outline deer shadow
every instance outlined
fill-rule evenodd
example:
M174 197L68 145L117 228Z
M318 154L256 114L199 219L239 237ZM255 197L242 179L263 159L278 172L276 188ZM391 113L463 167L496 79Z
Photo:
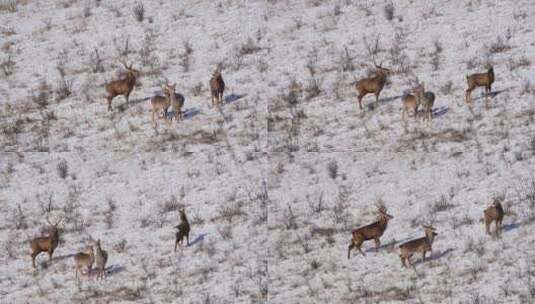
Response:
M106 275L111 275L122 272L123 271L127 268L126 267L119 265L112 265L108 267L106 267L104 271Z
M52 259L52 261L59 261L67 259L72 257L76 254L68 254L64 255L54 256Z
M194 107L193 107L185 110L183 114L184 119L189 119L194 117L200 114L201 114L200 110Z
M364 107L370 111L372 111L381 106L402 97L402 95L398 95L384 98L379 98L379 100L377 104L375 101L375 97L376 96L372 95L373 96L372 101L371 101L364 105ZM363 98L362 102L365 103L364 98ZM358 106L358 101L357 104Z
M432 256L428 257L426 257L425 262L437 260L451 253L454 250L451 248L449 248L437 254L433 254ZM421 258L414 262L413 261L413 265L415 265L415 266L424 262L425 261L421 259L423 258Z
M511 223L509 224L503 225L502 229L505 231L508 231L513 230L519 227L520 227L520 223L516 222L515 223Z
M449 107L447 106L443 106L435 109L433 109L433 117L439 117L444 115L449 111Z
M407 237L406 238L398 240L396 240L394 239L389 242L385 244L381 244L378 249L381 250L383 250L389 247L394 246L397 244L402 243L411 239L412 238ZM373 252L375 252L375 246L373 246L365 250L366 253Z
M116 107L119 112L123 112L132 107L140 103L148 100L152 98L153 97L144 97L146 98L141 98L130 100L129 100L128 104L126 101ZM112 103L113 105L113 100Z
M196 239L191 242L190 242L189 246L192 246L200 242L204 241L206 235L208 234L205 233L204 233L200 234L200 235L196 237Z
M226 104L234 102L248 95L246 94L231 94L224 97L224 103L226 103Z
M511 88L509 87L504 89L491 92L487 94L488 93L483 92L478 96L474 98L473 99L473 100L477 100L482 99L488 97L494 98L496 96L502 93L510 90Z

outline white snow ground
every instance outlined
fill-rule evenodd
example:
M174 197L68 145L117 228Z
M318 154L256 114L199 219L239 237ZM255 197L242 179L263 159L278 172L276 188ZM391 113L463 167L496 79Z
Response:
M0 241L0 298L2 303L121 303L533 303L535 299L535 270L533 225L535 217L535 136L534 132L535 62L535 5L532 0L510 1L395 1L391 21L387 16L388 1L144 1L145 20L137 22L132 11L137 1L63 1L0 0L0 97ZM177 90L186 96L186 120L169 126L162 120L156 130L150 121L149 100L164 81L177 82ZM393 218L381 240L385 246L376 254L371 242L364 242L365 258L355 251L346 259L351 230L375 220L375 202L382 198ZM84 278L76 284L72 256L93 239L100 239L110 254L108 276L104 282ZM432 126L410 118L405 127L400 120L400 97L418 79L437 95ZM38 256L38 271L31 270L28 240L44 233L47 202L51 201L51 218L65 218L65 231L51 264L45 254ZM423 235L421 225L433 221L438 233L432 259L422 263L416 256L416 271L403 269L397 255L397 243ZM113 100L114 112L107 112L103 85L123 72L118 60L122 51L143 74L127 106L122 96ZM358 110L354 82L370 73L373 53L376 62L394 70L375 108L372 95L364 98L365 111ZM484 71L486 63L494 64L496 79L487 110L481 88L473 92L475 104L472 111L464 104L465 75ZM494 196L503 196L507 214L502 238L485 236L481 214ZM210 107L208 80L217 64L222 64L227 102L220 112ZM185 206L192 224L191 246L173 253L174 231L180 206ZM61 97L61 72L72 85L70 96ZM293 79L297 89L295 103L288 103ZM16 10L10 12L9 3L17 1ZM67 163L64 178L58 167Z

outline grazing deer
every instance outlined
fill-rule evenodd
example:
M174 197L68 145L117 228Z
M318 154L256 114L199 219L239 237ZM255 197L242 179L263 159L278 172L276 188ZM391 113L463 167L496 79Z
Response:
M424 88L422 84L418 85L409 92L416 94L414 95L407 93L402 96L402 121L405 122L409 111L413 112L414 118L417 119L418 108L421 103L422 96L424 92Z
M211 92L212 106L220 106L223 102L223 95L225 88L225 83L221 74L221 72L219 68L217 68L214 72L211 78L209 83Z
M92 266L95 260L94 249L95 248L91 245L87 247L85 252L78 252L78 253L74 255L75 265L75 276L77 280L78 278L78 273L82 274L82 268L85 267L87 268L87 276L89 277L90 275Z
M187 241L187 246L189 246L189 238L190 226L186 216L185 209L183 208L179 210L180 215L181 223L174 228L178 229L178 230L176 234L174 251L176 252L177 247L180 242L181 245L184 238L185 237Z
M97 280L99 279L103 279L105 275L105 269L108 257L108 253L104 250L102 250L101 245L100 239L99 239L96 244L95 257L95 265L97 272Z
M348 247L348 260L350 257L350 253L353 248L357 248L364 257L365 253L362 251L361 246L364 241L373 239L375 242L375 248L377 253L380 243L380 238L386 229L388 224L388 221L394 217L388 214L385 206L379 206L379 219L378 221L363 227L357 229L352 232L352 237L350 245Z
M378 105L379 96L386 82L387 77L391 70L381 67L383 66L374 64L377 69L375 75L369 78L365 78L357 81L355 85L358 95L359 108L362 110L363 109L362 104L362 98L366 95L370 93L375 94L376 100L376 104Z
M468 87L466 91L465 99L468 104L472 103L471 93L475 88L480 87L485 87L486 97L486 106L488 110L488 96L491 92L491 87L495 79L493 67L489 65L486 73L481 73L469 75L466 76Z
M496 236L500 236L502 229L502 223L504 215L504 211L501 204L499 199L494 199L494 200L491 206L487 208L484 212L484 217L486 228L486 233L491 235L490 229L490 225L495 221L496 228L495 232Z
M49 260L51 261L53 254L59 243L60 234L59 223L63 220L61 219L55 224L51 224L47 215L46 222L51 226L50 229L49 235L45 237L39 237L35 238L30 241L32 264L34 269L36 268L35 261L36 257L42 252L47 252L49 256Z
M125 96L127 104L129 101L129 96L133 89L140 74L138 70L132 68L132 64L128 65L124 62L120 61L127 70L127 74L126 74L125 78L118 80L112 81L105 86L107 94L108 107L108 111L112 111L111 103L113 98L117 96L121 95Z
M437 235L435 228L430 226L423 226L425 230L425 237L412 240L400 245L400 253L399 255L403 266L407 267L406 260L410 266L415 268L410 259L413 255L415 253L421 252L423 261L425 261L426 252L428 251L432 254L432 244L434 239Z
M171 105L172 94L173 95L175 91L176 84L171 85L167 84L162 86L164 96L157 95L151 98L150 102L152 107L152 120L156 127L157 123L155 117L156 113L163 113L164 117L168 116L167 115L168 109Z

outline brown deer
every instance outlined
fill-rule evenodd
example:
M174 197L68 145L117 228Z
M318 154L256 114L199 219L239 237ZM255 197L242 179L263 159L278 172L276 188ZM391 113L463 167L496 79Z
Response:
M82 268L86 267L87 269L87 276L89 277L90 275L92 266L95 260L94 249L95 248L91 245L87 247L85 252L79 252L74 255L75 267L75 276L77 280L78 278L78 273L82 274Z
M423 261L425 261L426 253L428 250L432 254L432 244L434 239L437 235L435 227L429 226L425 226L424 224L425 237L420 238L409 241L400 245L400 253L399 255L403 266L407 267L406 260L410 266L415 268L410 259L415 253L421 252Z
M219 68L217 68L214 72L211 78L209 83L211 92L212 106L220 106L223 102L223 95L225 88L225 83L221 74L221 72Z
M103 279L105 275L105 269L108 258L108 253L104 250L102 250L101 245L100 239L99 239L96 244L94 261L95 263L95 267L97 271L97 280L99 279Z
M487 110L489 106L488 103L488 96L491 92L491 87L495 79L494 73L493 66L489 65L486 73L481 73L469 75L466 76L468 87L466 91L465 99L468 104L472 103L471 93L475 88L480 87L485 87L486 97L486 104Z
M172 97L170 96L174 95L176 84L171 85L167 84L162 86L162 90L164 94L164 96L157 95L151 98L150 102L152 107L152 120L156 127L157 123L155 117L156 113L163 113L164 117L168 116L167 115L168 109L171 105L171 101Z
M419 84L409 92L414 94L414 95L407 93L402 96L402 121L405 122L406 120L405 116L408 116L409 111L413 112L414 118L417 119L418 109L421 103L422 95L423 97L424 89L423 84Z
M490 227L493 221L495 222L496 228L495 232L496 236L500 236L502 229L502 223L504 215L504 211L501 204L499 199L495 198L491 206L487 208L484 212L484 218L486 229L487 234L491 235Z
M32 264L33 268L36 268L35 261L36 257L42 252L47 252L49 256L49 260L51 261L53 254L59 243L60 233L59 225L62 220L61 218L56 224L51 224L47 215L46 221L50 226L49 235L44 237L39 237L35 238L30 241L31 252Z
M187 246L189 246L189 239L190 227L184 208L183 208L179 210L180 215L181 223L174 227L179 230L176 232L175 243L174 251L176 252L177 247L180 242L181 245L184 238L185 237L187 241Z
M388 214L385 206L379 205L379 219L378 221L363 227L357 229L352 232L352 238L349 246L348 247L348 260L350 257L350 253L353 248L357 248L364 257L365 253L362 251L361 246L364 241L373 239L375 242L375 248L377 253L380 243L380 238L386 229L388 224L388 221L394 217Z
M180 121L183 119L183 115L182 108L184 106L185 100L184 96L181 94L175 92L175 88L176 84L169 88L170 105L174 112L174 117L176 122Z
M366 95L370 93L375 94L376 100L376 104L378 105L379 96L386 82L387 77L390 72L390 70L383 67L374 63L376 69L376 73L371 77L362 79L357 81L355 85L358 95L359 108L362 110L363 109L362 104L362 98Z
M125 78L119 80L111 81L110 83L106 84L105 89L107 93L108 111L112 111L111 103L113 98L117 96L121 95L125 96L127 104L129 101L129 96L133 89L140 74L138 70L132 68L132 64L128 65L124 62L120 61L126 69L127 71Z
M424 110L424 121L427 119L430 124L432 121L433 116L433 112L432 112L435 99L435 94L432 92L428 91L426 92L424 88L424 83L422 83L422 89L417 92L421 104Z

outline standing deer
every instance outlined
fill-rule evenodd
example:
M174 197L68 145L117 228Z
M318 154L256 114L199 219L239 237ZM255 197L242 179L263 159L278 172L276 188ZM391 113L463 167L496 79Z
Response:
M111 103L113 98L117 96L121 95L125 96L127 104L129 101L129 96L133 89L140 74L138 70L132 68L132 64L128 65L122 61L121 62L127 71L125 78L119 80L111 81L110 83L106 84L105 89L107 93L108 111L112 111Z
M151 98L150 102L152 107L152 120L156 127L157 123L155 117L156 113L162 113L166 118L168 109L171 105L171 101L172 97L170 96L174 95L176 84L170 85L166 84L162 86L162 90L164 94L164 96L157 95Z
M176 252L177 247L180 242L181 245L184 238L185 237L187 241L187 246L189 246L189 239L190 227L184 208L183 208L179 210L180 215L181 223L174 227L179 230L176 232L175 243L174 251Z
M75 267L75 276L78 281L78 273L82 274L82 268L85 267L87 268L87 276L89 277L90 275L92 266L95 260L94 249L95 248L91 245L86 247L86 251L84 252L79 252L74 255Z
M378 210L379 212L379 219L378 221L363 227L357 229L352 232L352 238L349 246L348 247L348 260L350 257L350 253L353 248L357 248L364 257L365 253L362 251L361 246L364 241L373 239L375 242L375 249L377 253L380 243L380 238L383 234L387 227L389 220L394 217L388 214L387 213L387 208L381 205Z
M362 79L356 82L355 87L357 91L358 95L359 108L362 110L363 109L362 104L362 98L367 94L371 93L375 94L376 100L376 104L378 105L379 96L386 82L387 77L391 70L381 67L383 66L374 64L377 70L375 74L371 77Z
M428 251L432 254L432 244L434 239L437 235L435 227L429 226L425 226L424 224L425 237L420 238L409 241L400 245L400 253L399 255L403 266L407 267L406 260L413 269L415 268L410 259L415 253L421 252L423 261L425 261L426 252Z
M504 211L500 202L500 200L495 198L491 206L487 208L484 212L484 217L486 229L486 234L491 235L490 229L490 225L495 221L496 228L495 232L496 236L500 236L502 229L502 223L504 215Z
M46 220L50 227L50 231L48 236L35 238L30 241L32 264L34 269L36 268L35 261L36 257L42 252L47 252L49 256L49 260L51 261L53 254L59 243L60 234L59 223L63 220L61 219L55 224L51 224L47 216Z
M485 87L486 97L486 108L488 109L489 105L488 104L488 96L491 92L491 87L495 79L494 73L493 66L489 65L486 73L481 73L469 75L466 76L468 87L466 91L465 99L468 104L472 103L471 93L475 88L480 87Z
M105 275L105 269L108 258L108 253L104 250L102 250L101 245L100 239L99 239L96 244L95 257L95 265L97 272L97 280L99 279L103 279Z
M413 112L414 118L417 119L418 109L421 103L422 96L424 91L423 85L419 83L419 85L412 89L409 93L414 93L414 95L407 93L402 96L402 121L405 122L406 120L405 116L408 116L409 111Z
M217 68L214 72L211 78L209 83L211 92L212 106L220 106L223 102L223 95L225 88L225 83L221 74L221 72L219 68Z
M175 88L176 84L168 88L169 89L170 105L174 113L174 117L177 122L182 120L183 119L183 115L182 108L184 106L185 100L184 96L181 94L175 92Z

